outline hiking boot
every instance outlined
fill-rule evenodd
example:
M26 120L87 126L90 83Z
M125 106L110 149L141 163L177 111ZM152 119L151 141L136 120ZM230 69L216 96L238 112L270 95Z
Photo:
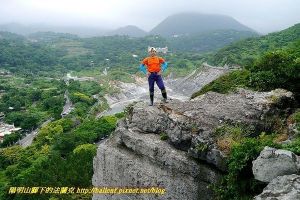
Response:
M149 106L153 106L153 102L151 100L149 103Z
M164 102L162 103L168 103L168 101L165 97L162 101Z

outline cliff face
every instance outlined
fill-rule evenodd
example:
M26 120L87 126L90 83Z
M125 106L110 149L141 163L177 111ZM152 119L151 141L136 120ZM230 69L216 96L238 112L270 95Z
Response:
M114 136L100 145L97 152L97 156L94 160L94 169L95 173L93 177L93 183L95 186L126 187L162 187L166 189L166 194L161 196L149 195L128 195L128 199L197 199L203 191L208 195L205 199L210 199L211 194L207 190L208 183L213 183L219 176L219 173L215 170L204 164L200 165L195 161L187 156L185 152L176 149L164 141L160 140L160 136L153 134L145 134L134 131L126 126L126 122L120 121ZM93 199L127 199L125 195L106 196L100 195L94 195Z
M213 199L212 191L208 187L211 183L215 183L226 169L226 154L218 144L219 139L215 134L216 128L230 124L240 124L251 129L254 134L273 127L273 117L289 112L288 106L294 101L291 93L283 90L277 90L270 92L254 92L242 90L227 95L210 92L193 100L183 102L174 100L166 104L158 104L152 107L140 102L128 108L127 117L119 121L115 132L109 139L99 145L97 155L94 159L94 168L93 185L99 187L163 187L167 192L163 195L132 195L94 195L92 200L113 199L187 199L191 200L206 199ZM162 135L168 140L161 140Z

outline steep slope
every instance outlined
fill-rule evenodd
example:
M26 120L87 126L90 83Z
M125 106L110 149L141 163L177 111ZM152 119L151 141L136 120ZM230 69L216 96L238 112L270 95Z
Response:
M192 34L210 31L224 29L230 29L244 31L254 31L244 25L243 25L234 19L228 16L222 15L205 14L195 13L182 13L174 15L168 17L150 31L151 34L155 34L165 36Z
M0 31L0 40L10 40L14 41L18 40L21 41L25 40L25 37L22 36L17 34L5 31Z
M52 43L52 44L56 42L60 42L64 40L77 40L80 38L76 35L75 35L67 33L63 33L47 32L34 32L36 33L29 34L28 37L31 40L39 42Z
M238 41L242 39L253 37L257 37L258 35L257 33L250 31L245 31L235 30L229 29L231 30L217 30L200 33L195 34L191 35L183 35L175 37L172 37L168 38L169 44L170 42L169 48L173 50L174 51L181 51L200 52L204 52L215 51L233 42Z
M289 28L278 32L271 33L267 35L256 38L249 38L235 43L221 49L214 55L209 59L209 63L214 65L235 64L243 65L249 63L247 62L252 61L262 54L267 51L271 51L277 49L286 47L291 44L300 41L300 24L297 24Z

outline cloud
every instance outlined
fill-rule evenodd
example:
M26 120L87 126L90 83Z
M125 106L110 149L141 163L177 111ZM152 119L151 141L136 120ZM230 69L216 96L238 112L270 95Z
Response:
M150 30L162 20L168 16L175 13L192 11L196 12L228 15L233 17L242 23L260 32L267 32L279 30L300 22L300 17L298 10L300 7L300 1L296 0L188 0L129 0L37 0L0 0L0 23L5 23L16 22L28 24L37 23L43 23L55 25L86 26L91 26L111 28L128 25L136 25L146 30Z

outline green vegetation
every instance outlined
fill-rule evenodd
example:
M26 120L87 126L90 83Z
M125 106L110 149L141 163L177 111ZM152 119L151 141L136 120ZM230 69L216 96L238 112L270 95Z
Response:
M103 109L107 108L108 105L104 104L97 104L98 99L92 96L97 95L98 95L98 98L102 99L103 102L106 103L103 98L104 94L110 89L103 86L100 86L98 82L92 81L86 81L82 82L70 80L68 88L69 94L71 101L74 105L75 109L71 112L71 115L78 116L82 118L84 118L89 115L91 114L95 116L97 113L103 111Z
M230 153L228 160L228 172L226 176L221 180L219 184L212 186L213 189L217 195L218 199L225 199L223 200L231 199L235 200L246 199L252 199L254 195L260 192L261 188L261 184L255 180L251 172L251 166L252 160L256 159L260 152L266 145L270 146L274 146L269 138L265 139L249 138L244 138L238 143L233 146Z
M249 82L249 78L250 72L247 70L236 70L238 71L233 71L226 74L222 76L217 79L206 85L200 90L199 91L192 94L191 98L194 98L200 95L204 94L209 91L211 91L221 93L227 93L231 91L232 91L238 87L243 87L243 88L247 87L247 83Z
M236 123L238 124L225 124L219 127L215 130L214 134L217 139L217 147L225 153L227 154L232 151L231 150L234 144L240 143L243 139L243 138L248 137L255 132L254 127L250 127L242 124Z
M291 115L290 119L291 119L290 123L295 123L296 124L296 128L299 129L300 129L300 110L299 109L292 115Z
M115 116L116 117L119 119L124 118L125 117L125 113L123 112L119 112L121 113L116 113Z
M163 133L160 134L160 139L163 140L167 140L169 138L167 134L163 132Z
M300 40L298 44L295 48L286 50L280 50L273 52L269 52L265 54L265 55L255 62L253 66L249 67L250 73L251 71L249 85L253 88L257 90L268 91L277 88L282 88L286 89L295 93L299 93L300 89L300 64L299 55L300 44Z
M47 77L61 77L71 70L80 75L96 76L103 79L102 72L106 67L108 70L108 78L127 82L133 82L132 75L139 71L138 68L140 61L147 56L147 46L163 47L168 46L172 53L161 54L169 63L169 68L168 73L172 71L173 75L182 76L187 74L198 66L204 61L206 57L205 53L214 51L233 41L248 37L255 35L254 33L248 32L228 30L229 31L221 30L211 33L207 33L191 36L183 36L179 38L164 38L160 36L147 36L139 38L133 38L126 36L112 36L85 38L80 38L74 35L48 32L32 34L27 38L5 32L0 32L1 39L0 42L0 68L7 69L13 73L44 76ZM137 58L132 56L137 54Z
M291 151L299 155L300 155L300 138L296 138L298 139L293 140L291 143L283 145L283 148L287 150ZM299 127L298 130L300 130Z
M96 152L96 143L106 137L115 129L117 117L111 116L96 119L95 115L108 107L107 103L104 98L105 94L112 92L106 80L100 80L79 82L70 80L68 87L61 78L74 64L74 69L80 70L86 67L90 67L91 58L86 56L94 51L82 48L84 42L80 39L67 34L63 35L51 33L42 33L31 36L30 40L17 35L1 32L0 46L0 71L10 71L5 75L1 75L0 84L0 112L5 113L4 121L22 128L22 131L5 136L0 149L0 199L28 199L27 195L8 195L7 191L10 186L41 186L60 187L64 186L81 187L92 187L91 181L93 172L92 162ZM18 139L39 126L48 119L53 119L50 123L42 127L30 146L23 148L14 144ZM66 90L75 108L67 117L61 119L61 114L65 101L64 96ZM92 195L66 195L62 199L90 199ZM50 195L40 195L38 196L30 196L30 199L49 199ZM52 199L60 199L61 196L51 195ZM68 59L73 60L68 64Z
M202 152L206 151L208 149L208 145L204 143L201 143L197 144L195 148L196 148L197 151Z
M227 93L233 91L239 87L248 88L260 91L267 91L278 88L286 89L293 92L299 101L300 92L300 65L299 61L300 51L300 43L299 39L300 33L300 24L296 25L283 31L256 38L247 39L233 44L218 51L210 60L213 64L237 64L244 65L241 70L234 70L222 76L205 86L199 91L193 94L191 98L194 98L207 92L212 91L220 93ZM272 133L261 133L259 137L251 127L246 127L239 125L224 125L215 130L215 134L218 148L228 155L228 171L223 179L216 185L212 185L218 199L251 199L256 195L260 193L265 185L260 182L255 180L251 171L251 163L259 154L262 149L266 146L290 150L297 154L300 154L300 137L296 135L293 141L287 144L280 144L280 142L288 138L286 128L279 116L275 116L271 121L276 123ZM289 124L294 124L296 129L299 131L299 125L300 117L299 110L287 119Z
M232 65L236 64L244 66L253 63L253 61L260 57L265 52L283 48L288 47L298 40L299 40L300 36L300 24L297 24L287 29L279 32L277 32L268 34L268 35L257 38L250 38L236 42L230 45L223 48L216 53L211 55L208 62L214 65L222 65L227 64Z
M262 190L265 185L262 183L254 179L251 168L252 166L252 161L257 158L262 149L266 146L284 149L289 150L299 155L300 153L299 149L300 145L300 138L298 135L296 140L288 144L279 144L278 141L281 135L279 134L267 134L262 132L260 136L254 138L248 137L243 137L231 144L232 145L229 152L229 157L227 161L228 167L228 171L225 177L217 184L211 186L216 193L219 199L238 199L252 199L254 195L260 194ZM237 132L241 133L239 130Z
M246 64L245 68L241 70L236 70L222 76L205 86L199 91L193 94L192 99L209 91L221 93L227 93L234 90L238 87L249 88L261 91L267 91L278 88L283 88L292 91L298 99L299 98L300 84L300 69L299 60L300 50L299 41L295 40L299 38L299 24L282 32L271 34L258 38L245 40L225 48L219 51L214 58L216 62L223 64ZM279 123L277 129L274 134L261 133L260 137L252 138L255 136L254 131L246 127L227 125L218 128L215 133L218 138L217 142L218 148L228 154L228 172L219 184L212 186L219 200L220 199L251 199L255 195L262 192L263 184L255 180L251 171L251 163L259 154L264 147L268 146L290 150L297 154L300 154L300 140L298 136L291 143L282 145L278 143L288 136L281 128ZM296 128L299 128L299 111L293 114L290 118L291 123L296 123ZM219 59L227 57L227 61ZM265 45L259 46L260 42ZM275 49L284 47L288 46L283 49ZM263 56L259 56L262 52Z
M261 91L268 91L273 89L280 88L286 89L293 92L297 98L299 98L300 84L300 64L299 60L300 48L300 42L296 42L288 48L284 50L280 50L272 51L266 53L261 57L253 62L253 64L245 67L247 68L240 71L233 71L225 75L224 75L205 86L199 91L193 94L191 98L194 98L209 91L212 91L222 93L226 93L233 90L238 87L250 88Z
M293 152L299 155L300 155L300 138L298 135L292 142L287 144L283 144L283 146L284 148ZM295 125L294 127L299 133L300 129L300 111L299 109L291 115L290 119L290 123Z
M201 33L189 35L181 35L177 37L172 37L168 38L168 42L170 43L170 48L175 50L176 51L200 52L203 53L207 52L211 52L221 48L233 42L233 41L237 41L243 39L258 36L256 33L249 31L226 30L225 30L219 30L215 31L208 31Z
M218 198L226 200L229 199L252 199L254 195L260 194L265 186L266 185L254 179L252 172L252 161L257 158L262 149L266 146L289 150L299 155L300 155L300 139L299 135L294 135L295 139L291 142L286 144L279 143L283 140L287 139L286 133L276 129L276 133L268 133L262 132L259 136L253 137L256 135L254 130L249 127L244 126L240 124L234 125L225 125L216 129L215 134L218 139L217 144L219 149L227 153L228 157L227 161L228 171L221 181L215 185L210 185L215 192ZM298 131L300 131L300 126L299 110L291 115L288 120L295 125Z
M39 43L34 43L29 41L22 37L16 38L15 34L6 33L0 32L1 35L5 34L7 36L0 40L0 66L5 68L12 72L19 72L23 74L27 72L38 74L42 71L47 71L48 67L58 65L58 58L64 55L66 53L62 50L54 49L49 46L44 45Z
M131 83L135 82L134 78L128 73L117 70L111 70L110 72L109 70L108 77L108 78L112 80L116 80L124 82Z
M24 148L16 146L0 149L0 167L1 171L0 176L0 189L1 199L28 199L28 196L24 195L13 196L7 194L9 186L40 186L63 187L67 186L78 187L93 187L91 182L93 171L93 158L96 154L96 145L93 143L98 141L103 137L110 134L115 128L117 117L108 116L99 119L85 120L81 122L77 119L64 118L50 123L42 128L31 146ZM91 194L83 196L81 195L65 195L63 199L81 199L85 197L91 198ZM49 199L50 195L45 194L36 196L34 195L30 196L31 199ZM51 197L55 197L60 198L60 196L51 194Z
M6 135L5 134L2 142L1 144L0 142L0 147L7 147L15 144L15 142L16 142L20 139L22 138L22 133L19 131Z
M62 109L64 102L63 96L65 85L62 81L54 80L55 79L49 80L40 78L26 77L27 78L19 79L14 78L8 79L1 79L0 81L3 86L4 91L0 99L0 112L3 112L5 115L4 121L10 124L14 124L20 127L25 130L30 130L35 128L43 122L50 118L59 119Z

